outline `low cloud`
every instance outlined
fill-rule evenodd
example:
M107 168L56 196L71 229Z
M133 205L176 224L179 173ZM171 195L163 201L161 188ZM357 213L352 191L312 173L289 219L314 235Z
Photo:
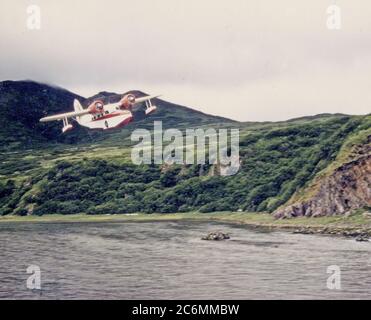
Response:
M330 30L326 28L326 7L332 4L317 0L300 4L293 0L286 0L271 4L243 0L223 1L144 1L104 1L93 0L87 3L69 0L61 2L34 1L41 9L41 29L30 31L26 26L28 0L16 1L4 0L1 5L0 18L2 25L0 32L0 79L31 79L56 84L87 97L103 90L123 92L132 89L164 94L165 99L210 113L245 121L282 120L293 117L324 112L342 112L352 114L362 114L370 112L371 92L368 87L367 80L371 71L370 17L371 5L367 1L337 2L342 10L342 30Z

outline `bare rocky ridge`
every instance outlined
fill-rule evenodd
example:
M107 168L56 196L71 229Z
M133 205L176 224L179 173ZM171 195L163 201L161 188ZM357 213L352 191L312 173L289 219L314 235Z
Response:
M371 207L371 136L369 136L367 143L361 146L356 146L352 156L349 161L341 165L330 174L319 181L319 187L309 199L303 201L299 201L284 207L278 209L273 213L276 218L287 218L301 216L315 217L320 216L341 215L356 209L367 207Z

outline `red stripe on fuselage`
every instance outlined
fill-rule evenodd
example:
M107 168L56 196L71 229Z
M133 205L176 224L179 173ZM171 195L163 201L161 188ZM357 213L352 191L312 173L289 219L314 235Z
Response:
M130 123L131 121L132 123L133 117L134 116L132 116L128 118L123 121L117 125L117 126L111 128L113 128L119 128L124 126ZM112 129L110 128L108 128L108 129Z

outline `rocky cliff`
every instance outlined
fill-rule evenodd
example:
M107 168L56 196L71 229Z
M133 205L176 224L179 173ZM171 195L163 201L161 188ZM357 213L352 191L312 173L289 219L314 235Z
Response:
M287 218L299 216L315 216L338 215L345 214L359 208L371 207L371 135L368 135L364 144L354 146L346 162L337 167L330 173L315 179L312 185L304 190L303 194L308 193L309 197L304 197L296 201L290 204L280 208L273 213L276 218Z

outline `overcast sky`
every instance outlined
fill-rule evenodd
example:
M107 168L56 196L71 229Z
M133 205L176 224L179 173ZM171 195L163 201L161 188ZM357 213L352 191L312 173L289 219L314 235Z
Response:
M312 0L308 1L294 0L267 1L233 0L103 0L76 1L72 0L0 0L0 80L13 80L30 79L58 85L84 96L89 96L103 90L121 93L135 88L152 94L162 93L165 100L184 105L209 113L246 121L280 120L326 112L356 114L371 113L371 0ZM27 28L27 5L36 4L41 7L41 30L31 30ZM341 30L331 30L327 28L327 7L335 3L341 8Z

